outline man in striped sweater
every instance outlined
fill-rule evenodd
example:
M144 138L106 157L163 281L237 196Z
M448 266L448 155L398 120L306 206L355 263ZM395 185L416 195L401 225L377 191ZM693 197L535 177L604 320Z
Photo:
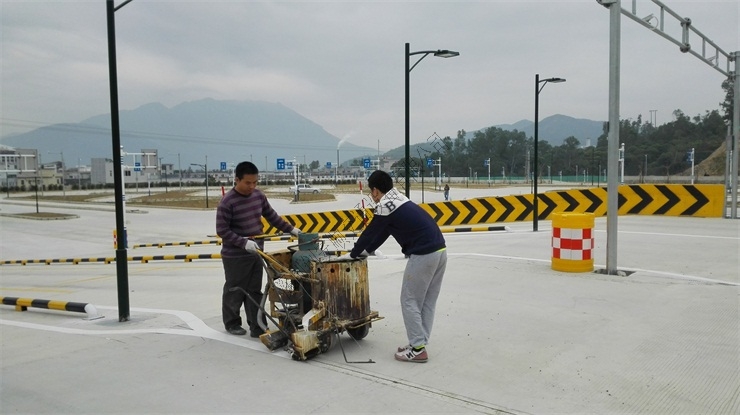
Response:
M248 293L257 303L261 303L263 270L262 261L256 251L263 248L263 241L252 238L263 233L261 218L263 217L276 228L297 236L301 231L282 219L269 203L265 194L257 188L259 169L252 163L247 161L237 164L235 171L235 185L222 199L217 208L216 221L216 232L222 239L221 253L225 276L222 298L222 315L225 328L229 333L236 335L246 335L246 330L242 327L241 308L243 303L251 337L259 337L266 327L266 320L258 321L259 307L252 303L241 290L229 291L233 287L239 287Z

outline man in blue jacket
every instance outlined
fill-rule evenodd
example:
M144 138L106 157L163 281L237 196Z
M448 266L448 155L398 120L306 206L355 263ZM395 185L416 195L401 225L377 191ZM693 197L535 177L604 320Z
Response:
M407 362L427 362L428 356L425 347L428 343L432 329L436 304L446 267L447 259L445 240L437 224L429 214L393 187L393 181L390 175L383 171L377 170L370 175L368 182L371 197L376 204L374 217L358 239L353 249L347 256L354 258L370 255L391 236L400 244L402 252L408 259L404 273L400 298L403 318L407 333L408 345L399 347L395 356L396 360Z

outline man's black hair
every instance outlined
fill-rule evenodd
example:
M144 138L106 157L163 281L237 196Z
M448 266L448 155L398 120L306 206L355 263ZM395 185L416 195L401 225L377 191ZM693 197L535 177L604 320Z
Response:
M238 164L235 169L235 177L241 179L245 175L250 175L259 174L259 170L254 163L247 161L245 161Z
M393 180L390 175L386 172L381 170L376 170L369 176L368 181L368 185L371 189L374 188L378 190L383 193L388 193L393 187Z

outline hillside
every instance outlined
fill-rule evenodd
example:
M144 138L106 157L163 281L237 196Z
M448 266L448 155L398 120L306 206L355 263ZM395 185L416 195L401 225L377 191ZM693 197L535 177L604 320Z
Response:
M147 104L132 110L120 110L121 142L124 152L137 153L144 149L157 149L164 162L187 169L191 163L203 164L207 161L209 169L218 168L221 161L230 164L250 159L260 168L274 170L277 158L294 159L301 164L318 160L322 166L329 161L336 163L339 139L325 131L322 127L281 104L258 101L243 101L203 99L168 108L158 103ZM111 158L113 153L110 126L110 114L95 116L75 124L57 124L43 127L29 132L0 139L3 145L19 148L37 148L43 161L59 160L59 156L51 154L63 152L67 166L90 163L90 158ZM372 148L360 147L349 143L342 143L340 155L342 161L377 152Z

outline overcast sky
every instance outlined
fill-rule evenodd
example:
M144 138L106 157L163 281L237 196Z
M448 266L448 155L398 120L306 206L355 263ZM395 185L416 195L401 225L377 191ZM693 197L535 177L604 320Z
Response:
M460 51L460 57L445 59L428 56L411 72L411 142L421 142L433 134L455 137L459 129L471 130L534 118L534 76L567 78L567 83L546 85L540 95L540 119L555 114L595 120L608 119L609 11L594 0L554 1L353 1L297 2L134 0L115 12L120 110L132 109L155 101L170 107L183 102L207 98L279 102L315 122L340 139L385 150L404 145L404 44L409 41L412 52L441 49ZM0 10L2 66L0 76L0 136L29 130L53 123L76 122L110 111L106 14L105 1L3 1ZM724 76L692 55L681 53L677 46L623 16L621 51L621 118L656 120L658 125L673 120L672 112L678 108L691 117L718 108L725 95L720 86ZM728 53L740 49L740 3L736 0L714 1L663 1L679 15L691 18L694 26ZM637 16L658 15L657 6L651 0L637 0ZM680 27L675 19L665 19L665 30L680 39ZM702 44L693 36L691 45L700 52ZM632 0L622 0L623 7L632 8Z

